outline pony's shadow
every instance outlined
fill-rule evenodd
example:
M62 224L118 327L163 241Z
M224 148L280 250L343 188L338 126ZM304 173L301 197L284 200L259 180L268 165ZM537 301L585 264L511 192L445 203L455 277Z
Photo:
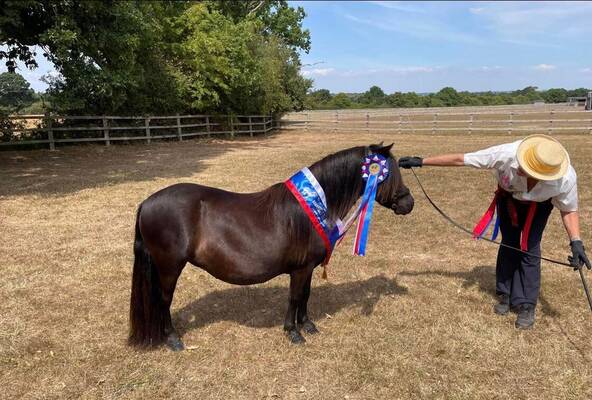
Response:
M288 301L288 288L283 286L269 287L257 287L245 286L216 291L199 298L179 310L174 314L175 324L180 334L221 321L232 321L249 327L260 328L274 327L282 325ZM327 314L331 315L342 309L352 306L359 306L361 315L370 315L381 297L391 295L402 295L407 293L407 289L397 284L396 280L380 275L367 280L337 284L328 283L312 288L308 305L309 315L314 320L325 318Z
M417 272L413 271L403 271L398 274L402 276L412 276L435 275L450 278L463 279L462 288L467 289L476 286L480 291L489 295L493 298L496 298L495 281L495 266L477 266L469 271L454 271L434 270ZM559 311L552 307L542 293L539 297L540 308L542 313L551 317L560 317Z

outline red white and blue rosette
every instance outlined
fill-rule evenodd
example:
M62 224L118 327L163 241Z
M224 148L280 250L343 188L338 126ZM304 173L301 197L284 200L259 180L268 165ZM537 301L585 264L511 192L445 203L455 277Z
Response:
M364 256L365 254L373 208L378 185L384 181L388 176L389 172L387 159L383 156L378 154L371 154L363 159L361 170L362 177L366 182L365 189L362 198L354 243L353 253L357 255Z

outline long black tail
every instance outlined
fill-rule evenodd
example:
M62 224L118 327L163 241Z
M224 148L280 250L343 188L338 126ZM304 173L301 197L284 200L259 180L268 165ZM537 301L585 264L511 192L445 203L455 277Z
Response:
M130 308L130 326L128 343L133 346L146 347L151 347L159 345L165 341L165 316L166 312L162 298L157 268L143 241L139 226L141 205L137 212L135 230L134 255L135 257L133 269Z

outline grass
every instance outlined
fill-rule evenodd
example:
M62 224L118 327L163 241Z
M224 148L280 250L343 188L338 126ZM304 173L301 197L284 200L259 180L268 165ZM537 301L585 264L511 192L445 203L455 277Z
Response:
M291 346L282 331L283 314L287 305L288 277L280 277L260 286L238 287L221 282L189 265L181 276L173 306L173 319L191 350L176 354L163 349L143 353L126 347L134 216L137 205L152 192L176 182L197 182L235 191L255 191L290 176L293 172L331 152L356 145L395 141L395 155L426 155L452 151L463 152L511 140L518 136L468 135L412 135L305 132L291 132L247 140L145 144L104 147L96 146L65 147L56 151L0 152L0 298L0 397L8 398L351 399L385 398L500 399L583 399L592 397L592 321L577 273L569 269L543 264L543 287L534 331L515 331L513 316L503 317L492 314L496 247L469 239L442 220L424 199L409 172L402 173L416 200L416 208L409 216L397 216L384 208L377 207L366 258L350 256L350 235L331 260L328 282L315 273L309 309L321 332L302 346ZM495 183L488 172L460 168L424 169L417 171L433 198L455 218L471 226L490 202ZM580 199L584 241L591 244L590 139L584 135L560 135L579 174ZM553 212L542 246L546 256L564 259L570 250L557 211Z

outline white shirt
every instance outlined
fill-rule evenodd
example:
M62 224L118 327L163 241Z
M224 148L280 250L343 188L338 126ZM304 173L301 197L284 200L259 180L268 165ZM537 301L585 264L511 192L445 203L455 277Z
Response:
M528 193L526 176L518 176L519 165L517 159L517 150L521 140L514 142L500 145L464 155L464 165L476 167L474 168L492 169L499 184L504 190L512 193L513 197L519 200L541 202L551 199L553 205L563 212L577 211L578 207L577 180L576 172L570 164L565 176L559 179L550 181L539 181Z

